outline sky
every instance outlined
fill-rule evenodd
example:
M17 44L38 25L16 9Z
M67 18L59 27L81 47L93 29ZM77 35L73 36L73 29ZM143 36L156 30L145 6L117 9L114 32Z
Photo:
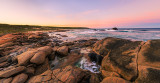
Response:
M0 23L14 24L31 25L55 26L64 26L79 27L100 28L110 28L114 27L129 28L160 28L160 0L0 0Z

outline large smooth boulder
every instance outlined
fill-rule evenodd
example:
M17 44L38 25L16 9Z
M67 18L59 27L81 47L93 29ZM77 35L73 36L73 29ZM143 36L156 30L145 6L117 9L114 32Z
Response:
M41 51L37 53L31 58L30 62L32 63L39 64L45 63L44 62L46 57L46 53L42 51Z
M139 75L135 82L136 83L160 83L160 68L156 68L147 66L140 66L138 67L139 73Z
M11 83L25 83L28 77L28 75L24 73L22 73L14 77Z
M115 72L119 74L124 78L127 80L132 81L134 81L136 78L138 74L137 71L138 71L137 64L137 60L138 52L140 48L140 47L143 42L139 41L131 41L123 39L115 38L108 38L101 40L96 43L94 49L95 52L102 55L103 57L104 55L103 61L102 59L101 69L106 71Z
M139 53L137 54L139 55L138 58L138 65L149 66L160 68L160 40L148 40L141 48Z
M93 46L93 51L100 55L104 57L105 56L113 49L115 49L119 48L119 47L124 45L126 43L132 42L131 41L123 39L117 38L107 37L109 38L106 38L96 42Z
M21 72L25 70L25 67L23 66L17 66L19 67L14 67L0 71L0 77L6 77L4 78L9 77L16 74Z
M121 78L115 77L108 77L104 79L103 80L101 83L132 83Z
M58 54L62 56L67 56L69 52L69 48L67 46L64 46L60 47L56 50L57 54Z
M45 61L46 56L51 54L52 52L52 48L50 46L47 46L39 48L36 54L32 57L30 61L31 63L40 64L44 63Z
M32 57L33 57L36 52L37 51L29 51L25 52L17 56L19 66L20 65L27 65Z
M47 55L51 54L53 50L52 47L48 46L46 46L38 48L38 51L42 51L46 53L46 55Z

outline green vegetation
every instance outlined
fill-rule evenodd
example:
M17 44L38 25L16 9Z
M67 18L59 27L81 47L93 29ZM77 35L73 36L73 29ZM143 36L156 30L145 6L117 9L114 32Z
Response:
M58 27L44 26L29 25L14 25L4 24L0 24L0 35L3 34L12 33L19 32L34 31L50 30L65 29L87 29L89 28L83 27Z

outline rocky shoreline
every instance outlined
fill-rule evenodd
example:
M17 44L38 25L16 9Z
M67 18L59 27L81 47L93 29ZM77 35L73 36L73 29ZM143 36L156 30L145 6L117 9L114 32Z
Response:
M50 83L105 83L129 83L133 82L138 83L160 83L160 68L159 70L160 64L160 40L148 40L147 42L139 41L132 41L124 39L116 38L109 37L101 40L96 39L82 40L78 40L70 42L66 42L62 41L57 37L51 37L45 32L31 32L27 33L16 33L4 35L0 37L0 83L39 83L43 82ZM66 35L56 34L62 37L67 37Z

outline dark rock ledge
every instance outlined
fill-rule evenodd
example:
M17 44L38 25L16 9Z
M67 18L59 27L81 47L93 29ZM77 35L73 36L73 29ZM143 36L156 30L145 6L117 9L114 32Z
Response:
M39 32L41 33L22 33L8 34L0 37L0 82L3 83L61 83L117 83L129 83L133 82L138 83L159 83L160 81L160 40L150 40L146 42L140 41L132 41L123 39L115 38L111 38L111 37L100 40L93 39L89 40L81 40L72 42L54 41L49 41L50 37L45 33ZM101 65L100 70L99 68L100 73L95 73L79 68L78 64L82 59L82 57L86 59L89 63L95 62L100 65ZM84 49L92 49L86 52Z

